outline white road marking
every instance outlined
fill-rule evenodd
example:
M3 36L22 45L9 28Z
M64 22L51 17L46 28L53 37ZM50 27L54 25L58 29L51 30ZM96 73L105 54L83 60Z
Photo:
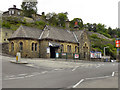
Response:
M8 80L19 79L24 78L25 77L14 77L16 78L11 78L5 79L3 80Z
M15 77L15 75L10 75L12 76L6 76L7 78L10 77Z
M49 71L43 71L42 74L44 74L48 72Z
M112 72L112 76L115 76L115 72Z
M18 76L24 76L28 74L26 74L18 74Z
M100 79L110 77L112 76L104 76L102 77L97 77L89 78L85 78L86 80L93 79Z
M64 70L62 69L54 69L53 71Z
M29 76L24 76L27 77L31 77L36 75L27 75Z
M101 66L101 65L100 64L95 67L98 68Z
M74 69L71 70L74 71L80 66L76 66Z
M71 88L75 88L76 87L84 81L84 79L82 79L76 84Z

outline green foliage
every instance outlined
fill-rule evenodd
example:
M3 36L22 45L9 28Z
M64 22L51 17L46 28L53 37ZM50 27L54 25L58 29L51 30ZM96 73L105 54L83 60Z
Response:
M70 22L70 27L73 28L74 28L76 20L78 23L79 29L82 29L83 27L83 22L81 18L75 18L71 21Z
M37 14L37 6L36 8L37 2L33 2L27 1L29 2L22 2L22 3L21 7L23 11L23 15L27 17L32 17L32 14Z
M11 26L9 22L7 22L3 21L2 26L2 27L6 27L6 28L10 29L10 25Z
M116 57L116 52L115 43L115 39L111 40L113 41L102 39L96 36L98 35L94 34L93 34L90 36L91 40L91 45L92 49L90 50L98 51L102 52L103 55L104 51L104 47L108 46L110 47L106 49L106 55L110 56L115 59Z
M58 15L55 13L48 13L46 16L46 18L48 21L50 25L58 26Z
M58 13L58 17L59 25L65 27L65 23L68 18L67 15L67 13Z
M90 37L94 39L100 39L96 34L92 34Z
M57 14L53 12L54 13L48 13L46 16L46 18L49 24L55 26L60 26L65 27L65 23L68 18L67 15L67 13L59 13Z
M45 26L46 23L42 21L37 21L36 20L35 25L39 25L37 26L41 25Z

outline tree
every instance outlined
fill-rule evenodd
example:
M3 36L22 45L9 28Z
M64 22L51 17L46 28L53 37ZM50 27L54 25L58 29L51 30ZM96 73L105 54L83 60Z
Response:
M58 22L60 26L65 27L65 23L68 18L67 15L69 14L66 12L64 13L58 13Z
M31 19L33 13L34 14L36 15L37 13L37 6L36 8L37 2L33 2L27 1L29 2L22 2L22 3L21 7L23 11L23 15L27 17L30 17Z
M81 29L84 27L83 22L81 18L75 18L70 22L70 26L72 29L75 25L75 23L76 21L80 29Z
M46 18L49 23L49 24L54 25L58 25L58 15L57 14L53 12L54 13L48 13L46 16Z

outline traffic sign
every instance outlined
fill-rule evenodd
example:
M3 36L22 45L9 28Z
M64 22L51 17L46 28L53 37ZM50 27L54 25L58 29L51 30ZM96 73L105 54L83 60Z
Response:
M120 47L120 44L116 44L116 47Z

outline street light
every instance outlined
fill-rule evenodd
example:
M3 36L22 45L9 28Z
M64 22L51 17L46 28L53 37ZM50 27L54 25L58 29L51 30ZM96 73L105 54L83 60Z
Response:
M105 49L110 47L108 46L106 47L104 47L104 58L106 56L105 53Z

